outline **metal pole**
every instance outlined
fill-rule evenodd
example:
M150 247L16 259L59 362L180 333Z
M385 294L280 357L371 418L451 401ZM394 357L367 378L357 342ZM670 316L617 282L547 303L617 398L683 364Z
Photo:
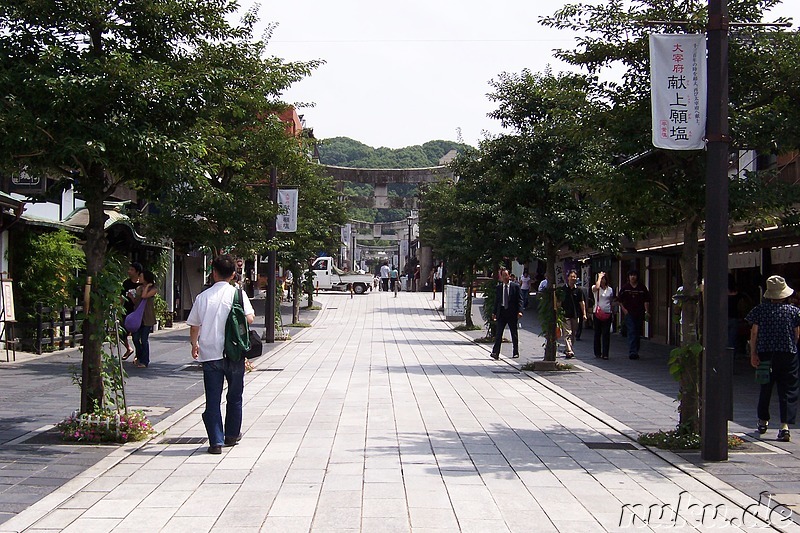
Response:
M728 446L727 441L732 362L726 350L727 328L728 218L728 160L729 156L728 103L728 13L727 0L709 0L708 51L708 87L706 199L705 284L704 294L705 330L703 337L705 346L702 369L701 436L701 456L706 461L723 461L728 459Z
M265 326L264 341L268 343L275 343L276 286L277 250L273 247L269 249L267 254L268 260L267 284L265 298ZM272 167L270 171L270 197L273 207L277 207L277 167ZM276 235L277 216L275 216L272 223L269 228L267 236L271 246Z

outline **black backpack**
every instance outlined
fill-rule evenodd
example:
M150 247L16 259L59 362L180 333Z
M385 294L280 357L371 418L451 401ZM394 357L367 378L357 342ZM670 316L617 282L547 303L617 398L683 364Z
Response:
M240 361L251 348L249 332L249 328L242 304L242 289L237 289L234 295L232 307L226 322L225 331L224 356L232 361Z

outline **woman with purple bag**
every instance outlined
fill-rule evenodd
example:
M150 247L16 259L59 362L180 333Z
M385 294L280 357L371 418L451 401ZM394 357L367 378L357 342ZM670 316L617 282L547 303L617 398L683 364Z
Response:
M141 325L138 330L134 331L132 337L136 355L134 363L137 368L148 368L150 361L149 336L156 322L156 318L154 304L154 296L158 291L153 273L145 270L142 274L143 283L136 290L136 296L134 300L136 307L144 300L144 308Z

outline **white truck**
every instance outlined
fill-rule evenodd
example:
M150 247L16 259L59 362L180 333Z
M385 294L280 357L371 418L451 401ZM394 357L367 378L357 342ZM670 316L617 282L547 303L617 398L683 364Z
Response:
M314 274L313 284L315 288L322 290L330 290L347 291L351 289L356 294L362 294L372 289L373 283L373 276L369 274L361 274L342 271L333 264L333 258L329 257L320 257L313 262L311 269Z

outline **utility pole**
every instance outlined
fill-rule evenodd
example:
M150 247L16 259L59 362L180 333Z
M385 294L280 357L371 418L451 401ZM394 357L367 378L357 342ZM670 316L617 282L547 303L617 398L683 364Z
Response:
M277 250L273 247L268 250L267 283L265 299L265 329L263 340L268 343L275 343L276 286ZM273 166L270 171L270 200L274 208L277 208L277 196L278 192L277 179L277 168ZM268 240L272 246L277 230L277 215L275 215L267 233Z
M709 19L707 31L708 56L708 105L707 124L706 227L704 293L705 331L703 337L705 346L702 369L701 450L702 459L710 461L723 461L728 459L728 420L731 414L732 358L727 348L727 295L729 202L728 179L729 150L728 107L728 32L729 25L727 0L709 0Z

